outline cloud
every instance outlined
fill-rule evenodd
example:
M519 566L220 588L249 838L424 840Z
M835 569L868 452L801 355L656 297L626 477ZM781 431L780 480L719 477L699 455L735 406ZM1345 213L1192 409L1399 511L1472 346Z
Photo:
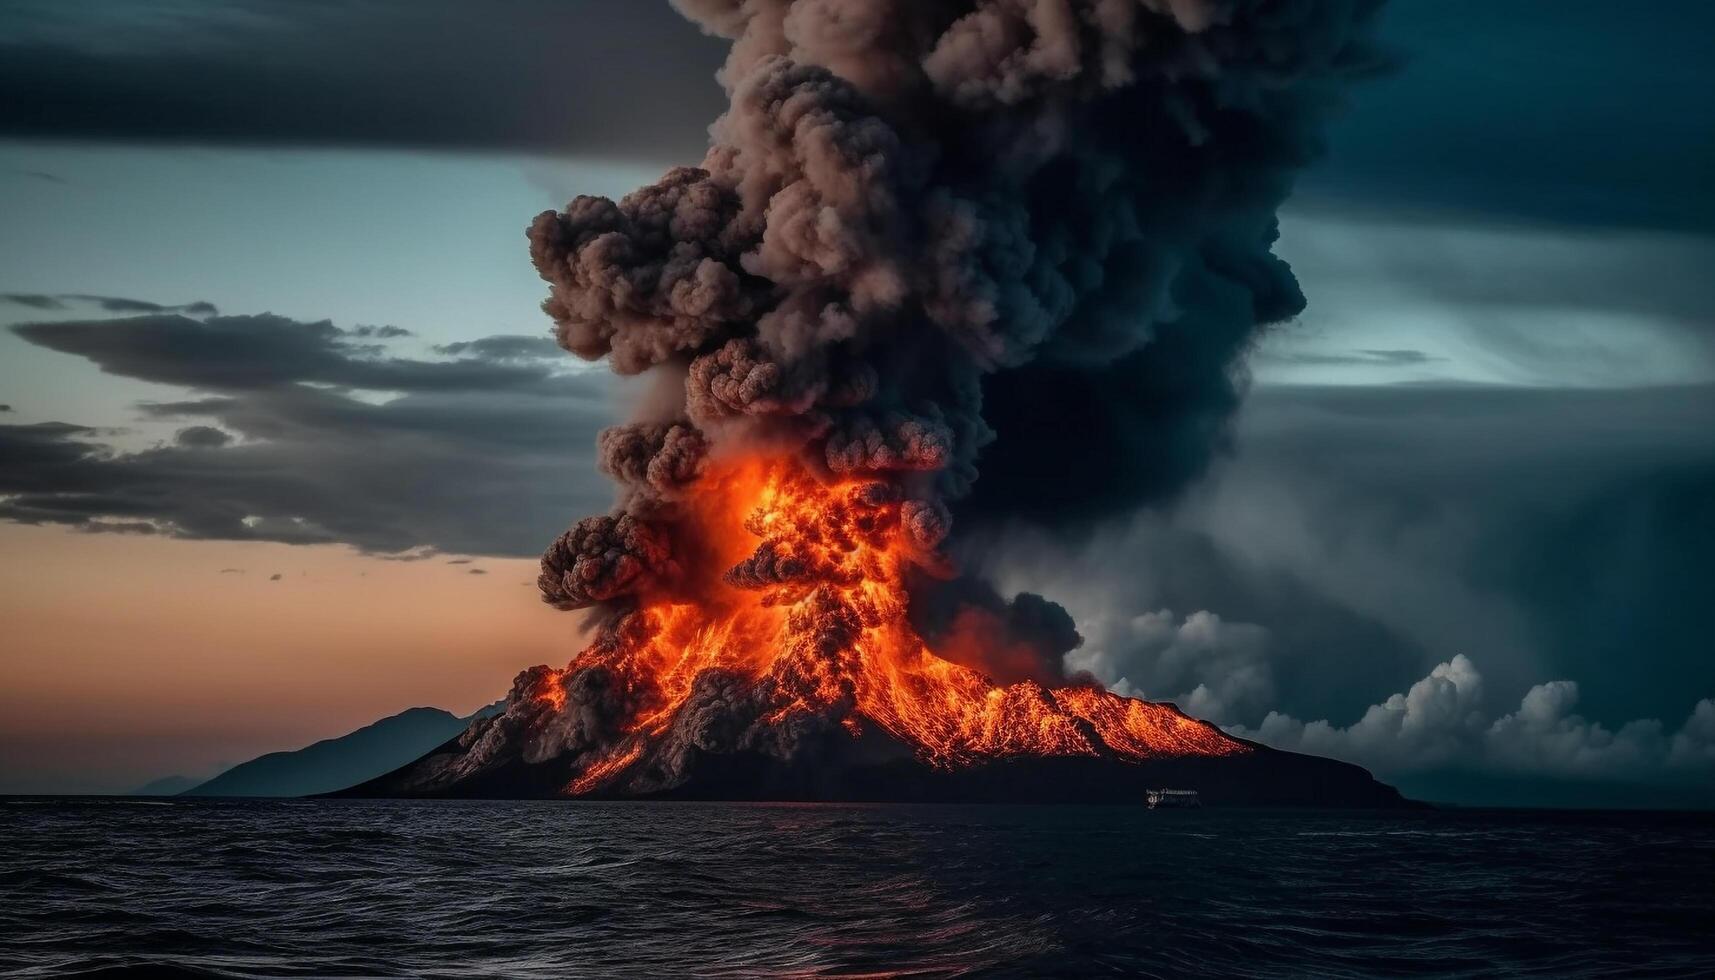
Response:
M1260 389L1241 430L1237 452L1211 491L1180 515L1248 575L1285 576L1412 641L1430 664L1464 652L1516 691L1544 676L1572 676L1600 690L1600 708L1609 719L1653 711L1683 683L1715 689L1715 666L1699 653L1706 645L1704 604L1694 583L1715 579L1715 390L1702 386L1610 391L1415 387L1396 389Z
M219 392L255 391L310 383L377 391L422 392L539 391L552 384L552 372L542 364L503 363L472 356L448 361L428 361L386 356L375 331L344 330L327 321L306 323L271 314L211 317L199 320L175 313L116 319L18 324L12 332L37 346L86 358L108 373L129 378Z
M365 0L353 3L305 3L292 0L188 0L146 13L125 3L77 4L25 0L0 10L0 36L6 37L6 57L0 60L0 89L16 95L0 104L0 133L16 137L251 145L368 146L544 152L659 160L694 160L701 155L707 121L718 114L722 99L713 78L725 49L679 17L666 3L625 0L496 0L476 6L457 0Z
M413 563L429 560L437 556L440 552L431 546L425 545L419 545L404 550L375 556L381 560L404 563Z
M192 426L178 430L174 442L179 446L189 448L218 448L228 444L233 440L229 434L217 428L206 426Z
M1344 366L1349 365L1383 367L1398 366L1418 366L1444 360L1420 350L1410 349L1361 349L1348 352L1335 354L1285 351L1267 351L1262 355L1263 359L1292 364L1323 366Z
M1436 767L1469 759L1472 741L1486 725L1481 712L1482 678L1470 660L1462 655L1435 667L1430 674L1413 684L1408 691L1371 706L1355 724L1341 729L1326 721L1302 722L1279 712L1270 712L1254 732L1237 725L1233 731L1276 747L1358 761L1383 773L1396 773L1404 769Z
M1331 158L1305 181L1309 194L1400 214L1458 213L1479 221L1594 227L1652 227L1715 231L1715 195L1709 194L1706 176L1715 166L1715 134L1704 97L1715 85L1715 67L1698 42L1715 30L1715 7L1701 0L1654 0L1642 18L1601 0L1567 0L1546 17L1536 5L1475 0L1394 0L1385 7L1381 31L1399 53L1400 69L1375 83L1330 136Z
M1483 709L1483 678L1472 661L1461 655L1437 666L1407 690L1370 707L1359 720L1344 728L1325 720L1306 722L1272 711L1255 730L1234 726L1233 732L1279 748L1330 756L1362 764L1385 776L1432 769L1456 769L1561 779L1654 782L1715 773L1715 699L1700 699L1678 729L1670 733L1658 719L1638 719L1611 729L1578 714L1579 684L1565 679L1532 686L1513 711L1491 718Z
M450 356L468 356L490 361L509 362L536 360L562 360L566 355L550 335L495 335L472 340L436 345L434 349L437 353Z
M348 331L349 335L360 338L394 339L412 336L413 332L405 328L392 325L360 325Z
M1479 382L1550 387L1631 387L1715 382L1715 284L1705 272L1715 261L1715 236L1651 231L1569 232L1565 229L1458 222L1444 215L1344 215L1316 206L1299 206L1283 216L1281 251L1305 284L1311 303L1304 317L1266 337L1253 362L1265 382Z
M575 514L608 506L610 490L591 477L595 434L609 420L611 380L598 373L555 375L545 363L503 363L472 358L443 361L388 356L368 339L326 323L306 323L275 316L193 318L161 315L117 320L19 326L16 333L35 344L86 358L114 375L191 387L196 396L139 406L146 419L187 422L171 443L136 452L118 452L95 427L60 423L0 426L0 519L101 531L153 533L185 538L349 544L368 552L424 559L435 553L533 555Z
M1402 385L1382 387L1257 387L1239 419L1232 454L1194 494L1170 511L1129 515L1069 534L1019 522L998 524L960 540L955 556L965 571L988 578L1003 592L1037 592L1064 605L1087 640L1068 665L1162 698L1184 699L1199 683L1186 675L1155 675L1160 646L1142 642L1131 625L1141 610L1207 610L1227 625L1258 624L1268 631L1256 664L1272 680L1273 698L1224 706L1222 717L1255 726L1268 708L1302 718L1355 718L1383 691L1404 690L1432 666L1462 654L1482 666L1492 689L1517 695L1544 678L1574 678L1584 686L1585 713L1613 727L1628 718L1680 711L1685 689L1715 692L1715 663L1707 655L1707 588L1715 578L1715 387L1604 390Z
M43 310L64 310L77 305L89 305L109 313L149 313L174 312L197 316L215 315L219 310L212 304L202 300L173 306L133 298L74 293L64 294L5 293L0 298L17 305Z
M1117 630L1101 619L1082 625L1085 632L1100 631L1066 656L1068 670L1088 672L1122 695L1172 701L1196 717L1224 724L1258 716L1275 702L1275 682L1268 632L1258 625L1225 621L1215 613L1201 610L1178 621L1172 611L1165 609L1130 618Z
M8 293L0 297L11 303L37 309L52 310L65 309L65 304L56 296L41 294L30 294Z
M372 0L344 4L253 0L186 0L145 16L131 4L19 0L1 10L0 90L19 95L0 104L0 132L10 136L241 145L394 146L581 154L665 162L694 162L723 100L711 79L725 52L662 3L633 0L497 0L477 6L455 0ZM1696 43L1715 27L1715 12L1702 0L1657 0L1643 18L1588 0L1557 5L1551 18L1522 3L1397 1L1386 6L1383 28L1402 65L1357 103L1331 137L1332 159L1307 179L1307 192L1348 206L1578 225L1715 228L1715 199L1705 187L1715 144L1700 98L1715 84L1715 70Z

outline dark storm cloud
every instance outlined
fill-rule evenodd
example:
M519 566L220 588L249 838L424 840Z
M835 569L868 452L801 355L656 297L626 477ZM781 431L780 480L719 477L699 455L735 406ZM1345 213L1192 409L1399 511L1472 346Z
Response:
M696 159L722 99L711 78L724 50L678 17L665 3L633 0L498 0L477 4L453 0L188 0L160 10L121 0L69 4L50 0L19 0L0 12L0 133L23 137L276 145L383 146L551 152L652 159Z
M187 0L144 17L132 3L16 0L0 13L0 88L17 96L0 103L0 133L29 137L278 145L397 146L579 153L667 162L696 161L722 100L711 79L724 51L654 0L506 0L476 5L447 0L334 3L317 0ZM1715 27L1715 7L1700 0L1657 0L1635 16L1606 0L1565 0L1547 17L1533 5L1479 0L1392 0L1382 27L1401 64L1333 131L1333 159L1306 182L1310 194L1343 207L1462 213L1474 219L1706 229L1715 228L1715 199L1704 178L1715 166L1715 131L1705 93L1715 88L1715 68L1700 46Z
M1706 176L1715 170L1715 113L1707 94L1715 89L1715 60L1707 57L1704 41L1715 29L1715 6L1703 0L1657 0L1634 10L1607 0L1565 0L1548 5L1477 0L1392 0L1384 16L1382 32L1400 55L1401 69L1376 85L1333 132L1331 160L1305 181L1309 195L1346 206L1394 212L1457 212L1468 220L1715 230L1715 198Z
M1210 516L1268 561L1296 565L1350 602L1367 602L1425 640L1440 660L1464 652L1503 686L1567 676L1587 682L1586 706L1603 718L1618 719L1689 707L1674 700L1688 694L1715 695L1715 666L1707 651L1707 586L1715 573L1715 387L1634 390L1423 389L1275 394L1261 402L1235 468L1255 490L1251 504L1214 504Z
M1715 278L1706 274L1715 264L1715 237L1677 233L1613 231L1570 233L1563 229L1485 227L1403 218L1334 219L1310 211L1292 220L1286 234L1294 267L1324 294L1365 289L1372 302L1396 303L1408 299L1451 311L1477 311L1498 317L1541 312L1544 316L1603 315L1647 317L1686 333L1715 336Z
M1259 388L1239 420L1237 452L1198 495L1174 515L1139 515L1079 541L1014 527L963 555L972 567L996 569L1003 585L1053 595L1069 607L1086 639L1079 662L1111 682L1123 676L1152 696L1178 696L1183 688L1151 688L1163 647L1152 624L1133 621L1151 610L1211 610L1229 623L1260 623L1270 634L1264 660L1276 698L1232 719L1254 726L1270 706L1298 718L1328 718L1344 726L1391 692L1405 691L1437 664L1466 655L1486 677L1496 718L1543 679L1570 678L1583 684L1580 711L1611 726L1642 716L1680 720L1699 698L1715 696L1715 666L1707 652L1707 585L1715 575L1715 387L1601 390L1402 386L1385 388Z
M174 313L118 319L20 324L11 329L22 338L41 347L86 358L109 374L214 391L248 391L307 382L382 391L423 392L519 391L549 383L550 371L543 365L509 364L469 357L448 361L427 361L385 356L381 346L366 341L399 335L366 328L344 330L327 321L306 323L271 314L209 317L201 320Z
M594 375L556 377L543 367L380 358L371 344L353 344L332 325L267 316L219 318L204 324L177 316L20 327L25 340L86 357L112 374L197 388L207 395L140 407L151 419L188 422L171 443L135 452L118 452L100 429L62 423L0 426L0 519L104 531L145 531L186 538L346 543L376 553L532 554L569 515L606 505L608 492L589 478L596 432L608 418L608 379ZM405 393L379 404L328 384Z

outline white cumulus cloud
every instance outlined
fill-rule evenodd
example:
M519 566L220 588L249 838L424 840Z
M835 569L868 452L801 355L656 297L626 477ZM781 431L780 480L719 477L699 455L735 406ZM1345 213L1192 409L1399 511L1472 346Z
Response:
M1342 728L1326 720L1304 721L1272 711L1256 729L1232 725L1233 732L1279 748L1346 759L1385 775L1445 768L1574 779L1651 780L1715 770L1715 699L1700 700L1680 729L1672 732L1658 719L1637 719L1611 729L1577 713L1580 691L1576 681L1558 680L1532 686L1514 710L1493 718L1482 708L1483 678L1471 660L1461 655L1439 665L1408 689L1370 707L1358 721Z

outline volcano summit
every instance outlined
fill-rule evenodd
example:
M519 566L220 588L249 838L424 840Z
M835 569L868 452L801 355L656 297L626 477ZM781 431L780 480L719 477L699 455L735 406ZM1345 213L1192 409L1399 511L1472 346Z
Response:
M1062 655L1081 641L1064 609L1036 595L1003 598L948 557L955 516L988 533L1014 517L1054 526L1163 502L1186 487L1219 449L1243 386L1242 356L1264 327L1304 308L1296 280L1271 249L1293 174L1317 154L1321 122L1348 82L1376 65L1366 39L1377 0L677 0L683 12L734 44L720 78L731 99L700 168L680 168L618 202L589 196L535 219L528 236L561 346L652 383L635 419L601 434L600 466L621 487L613 512L576 523L543 556L540 592L557 608L590 610L596 637L563 671L540 667L519 676L505 709L430 756L354 792L399 794L843 798L1141 798L1144 785L1190 785L1214 801L1390 803L1398 797L1357 769L1243 743L1168 706L1119 697L1063 672Z

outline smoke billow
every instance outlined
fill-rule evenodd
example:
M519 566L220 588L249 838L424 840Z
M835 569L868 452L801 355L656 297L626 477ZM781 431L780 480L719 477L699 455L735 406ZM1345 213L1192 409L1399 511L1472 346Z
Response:
M1049 687L1072 681L1065 668L1065 656L1085 643L1073 619L1061 605L1035 593L1023 592L1008 600L987 582L970 576L944 580L924 575L913 590L909 614L911 626L942 658L972 668L1002 684L1029 680Z
M600 440L602 468L623 487L619 515L582 522L548 553L542 586L552 601L570 606L610 600L653 578L673 561L672 503L694 483L708 454L723 445L764 444L796 451L813 471L890 481L910 503L912 534L931 550L974 489L973 512L1065 517L1172 494L1216 451L1239 396L1238 359L1265 325L1294 315L1305 303L1289 268L1272 253L1277 213L1295 173L1318 153L1320 125L1347 83L1376 62L1366 31L1381 0L674 0L686 15L734 44L720 78L731 100L699 168L678 168L618 202L587 196L537 218L530 230L532 258L551 291L544 305L566 350L632 375L671 365L686 377L677 418L610 429Z
M644 584L672 569L672 548L664 530L629 515L588 517L564 533L544 554L538 585L545 600L562 609L582 608L631 594Z

